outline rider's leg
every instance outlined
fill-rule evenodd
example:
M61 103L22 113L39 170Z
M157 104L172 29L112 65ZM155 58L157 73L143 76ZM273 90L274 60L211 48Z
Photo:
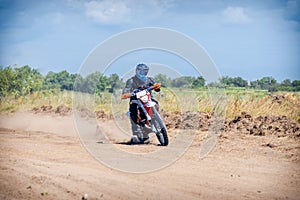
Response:
M139 124L138 123L138 104L131 102L129 108L130 115L131 121L131 126L133 135L139 137L137 138L143 140L143 136L141 128Z

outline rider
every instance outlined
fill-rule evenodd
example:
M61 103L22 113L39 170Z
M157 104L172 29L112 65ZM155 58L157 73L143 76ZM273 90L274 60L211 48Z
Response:
M135 76L132 77L126 81L126 85L124 89L123 90L121 98L123 99L128 98L128 94L131 94L135 89L139 88L143 88L154 85L156 83L153 78L147 76L149 69L149 67L145 64L138 64L136 67L136 71ZM131 141L135 143L145 143L143 142L149 139L148 135L144 136L141 129L141 125L144 125L138 123L138 106L137 101L135 96L134 95L130 97L130 101L129 110L131 120L131 124L133 136ZM160 90L160 85L154 89L157 92L161 91ZM159 103L153 99L151 99L157 103Z

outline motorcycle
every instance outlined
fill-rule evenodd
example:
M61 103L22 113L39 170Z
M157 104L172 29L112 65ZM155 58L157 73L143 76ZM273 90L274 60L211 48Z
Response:
M139 88L134 90L131 95L127 94L123 95L122 99L128 98L131 96L135 96L138 106L138 123L142 125L141 128L144 135L148 135L151 133L155 133L159 142L162 146L167 146L169 142L167 131L162 119L158 111L158 106L156 102L152 100L150 91L155 89L160 88L160 83L157 83L153 85L145 88Z

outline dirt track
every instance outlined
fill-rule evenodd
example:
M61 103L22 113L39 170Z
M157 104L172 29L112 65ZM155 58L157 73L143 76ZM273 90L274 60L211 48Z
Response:
M94 159L83 147L76 133L71 116L60 116L52 114L35 114L27 112L0 116L0 132L1 136L0 153L0 199L81 199L84 194L88 194L89 199L299 199L300 193L300 157L299 138L281 137L274 135L257 136L227 132L222 134L216 147L205 159L199 160L199 147L201 143L202 131L197 135L196 140L182 157L170 166L155 172L143 174L133 174L121 172L106 167ZM134 151L146 151L151 149L162 148L153 144L134 146L115 145ZM112 130L113 122L108 120L99 124L104 128ZM174 132L170 131L171 138ZM120 138L121 142L125 138Z

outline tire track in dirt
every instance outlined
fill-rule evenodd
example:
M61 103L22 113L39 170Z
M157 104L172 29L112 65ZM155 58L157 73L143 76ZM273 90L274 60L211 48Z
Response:
M0 145L0 198L5 199L80 199L86 192L91 199L219 199L298 199L300 192L299 146L298 140L292 137L279 137L275 135L255 136L247 134L232 132L222 133L215 149L204 160L199 160L199 146L206 132L199 132L195 137L195 141L185 154L172 165L156 172L143 174L129 174L113 170L104 166L92 158L83 147L75 131L73 132L71 116L60 116L49 114L41 114L23 113L19 115L0 116L0 126L8 129L0 129L1 140ZM141 145L139 146L125 146L133 151L145 150L154 146ZM271 147L266 144L275 144L279 140L281 145ZM110 122L105 120L100 126L107 126ZM43 124L42 132L37 129ZM34 124L39 122L39 126Z

